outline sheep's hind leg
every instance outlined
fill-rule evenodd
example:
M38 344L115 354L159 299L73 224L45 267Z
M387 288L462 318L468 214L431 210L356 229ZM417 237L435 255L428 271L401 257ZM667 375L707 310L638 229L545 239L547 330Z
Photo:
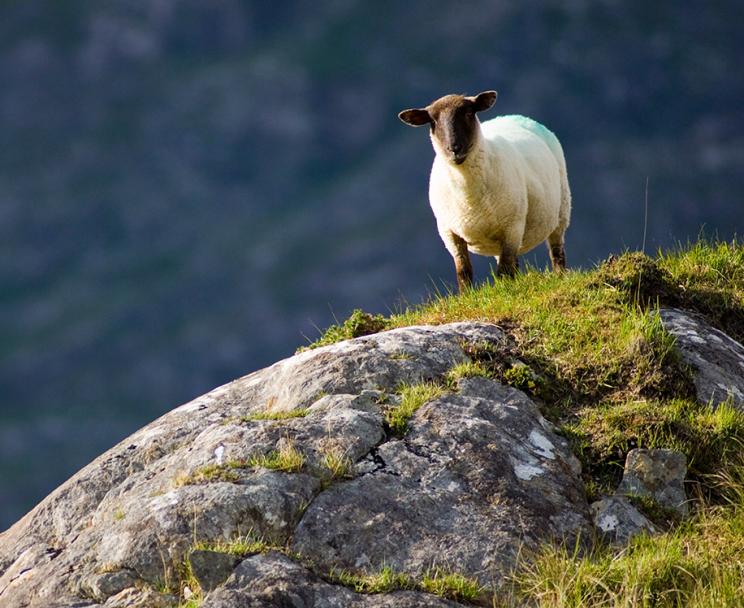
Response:
M473 284L473 272L466 241L454 233L450 233L455 250L453 254L456 270L459 292L461 293L471 288Z
M564 243L564 232L557 230L551 234L546 242L550 257L553 270L559 273L566 269L566 261Z

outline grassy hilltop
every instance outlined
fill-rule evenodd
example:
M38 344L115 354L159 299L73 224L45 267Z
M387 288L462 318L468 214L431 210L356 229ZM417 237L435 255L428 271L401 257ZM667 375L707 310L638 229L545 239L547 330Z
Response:
M567 548L546 547L514 574L514 602L529 601L541 606L739 606L744 587L744 413L725 404L715 409L696 402L691 371L678 359L673 338L664 329L655 311L660 307L673 306L699 312L712 324L739 341L744 341L744 248L737 241L729 243L699 242L653 259L636 252L611 258L592 271L570 271L561 276L530 269L512 280L493 280L462 295L439 295L428 303L385 318L356 311L346 322L330 327L312 347L399 326L471 320L496 322L507 330L513 343L509 357L495 357L487 348L472 351L473 363L458 367L454 374L490 376L524 390L540 402L544 413L570 441L582 463L588 500L613 491L621 477L626 453L634 447L678 449L688 456L688 494L694 505L692 518L683 521L648 501L637 506L665 532L658 536L637 538L623 551L598 544L591 554L579 555Z

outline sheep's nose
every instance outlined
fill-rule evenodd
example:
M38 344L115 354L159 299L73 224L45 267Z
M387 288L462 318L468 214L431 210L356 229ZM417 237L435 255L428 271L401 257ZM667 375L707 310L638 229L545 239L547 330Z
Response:
M463 146L459 143L452 143L450 147L451 152L458 154L462 151Z

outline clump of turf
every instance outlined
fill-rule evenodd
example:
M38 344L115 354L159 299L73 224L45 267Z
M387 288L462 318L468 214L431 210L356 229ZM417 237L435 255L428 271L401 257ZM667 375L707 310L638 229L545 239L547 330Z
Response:
M387 328L387 320L380 314L375 315L365 312L360 309L355 309L350 316L350 317L341 323L332 325L323 333L319 339L305 347L301 347L298 352L323 346L335 343L339 341L377 333Z

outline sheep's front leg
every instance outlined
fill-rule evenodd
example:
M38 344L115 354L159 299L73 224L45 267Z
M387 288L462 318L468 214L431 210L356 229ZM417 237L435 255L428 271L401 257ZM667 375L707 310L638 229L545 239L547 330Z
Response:
M459 292L463 292L472 287L473 281L473 272L466 241L454 233L450 232L451 241L454 246L452 253L455 264Z
M497 276L503 276L514 277L519 269L518 259L517 254L518 248L503 244L501 255L497 256L498 267L497 270Z

